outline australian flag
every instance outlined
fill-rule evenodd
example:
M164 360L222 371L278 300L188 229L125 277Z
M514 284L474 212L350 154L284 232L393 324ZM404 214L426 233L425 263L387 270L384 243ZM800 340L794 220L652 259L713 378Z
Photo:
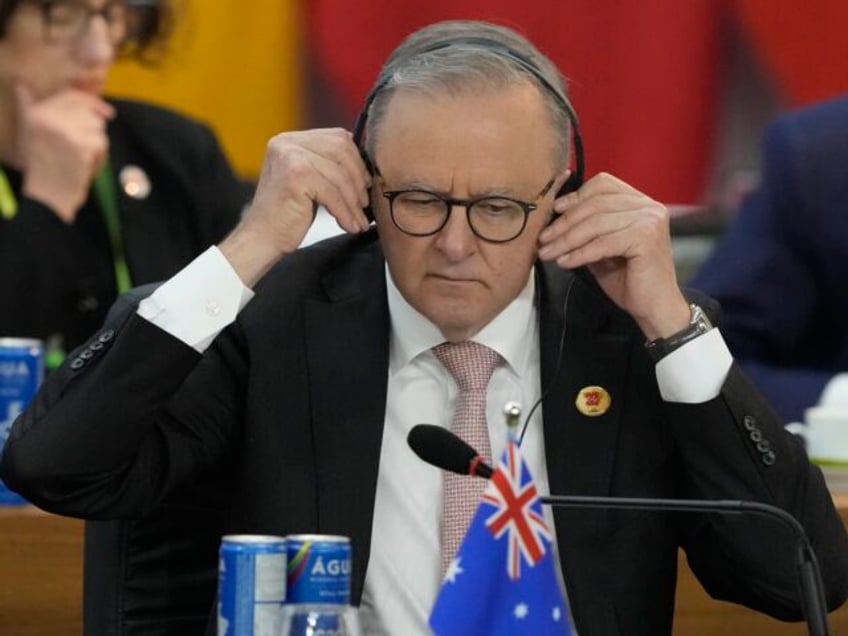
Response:
M514 439L510 438L502 459L494 473L463 541L446 574L428 622L437 636L484 634L495 636L512 636L522 634L570 636L573 632L566 602L556 573L550 531L542 515L541 506L535 486Z

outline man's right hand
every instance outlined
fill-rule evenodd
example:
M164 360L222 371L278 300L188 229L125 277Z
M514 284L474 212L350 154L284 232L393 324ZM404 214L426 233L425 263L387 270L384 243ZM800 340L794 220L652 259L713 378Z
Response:
M17 161L23 174L22 191L24 195L46 204L66 223L73 223L79 209L86 200L94 175L108 157L109 144L106 129L107 123L115 114L114 108L98 96L73 88L61 91L38 101L21 81L14 84L18 115Z
M312 224L317 206L323 204L343 229L352 233L365 232L370 225L362 209L368 204L368 190L371 178L349 131L339 128L284 133L276 136L269 142L254 199L236 228L219 246L245 285L252 287L275 262L298 247Z

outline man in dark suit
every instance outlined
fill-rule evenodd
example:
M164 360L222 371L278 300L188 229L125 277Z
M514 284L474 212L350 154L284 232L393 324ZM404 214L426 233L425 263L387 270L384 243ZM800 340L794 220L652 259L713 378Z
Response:
M117 517L141 515L174 488L207 475L227 474L235 494L227 517L231 532L278 534L309 532L347 535L353 544L352 596L368 634L422 634L440 581L440 524L451 521L439 471L417 460L405 444L406 434L416 422L450 423L458 387L434 350L468 344L497 353L487 391L485 435L495 457L507 439L497 414L507 399L543 406L527 421L522 450L543 492L602 495L756 499L779 506L802 520L818 552L829 607L839 606L848 594L848 543L820 474L740 372L702 308L687 301L676 284L665 208L611 175L570 180L570 112L561 78L549 60L514 31L482 23L439 23L411 35L387 60L363 114L365 138L335 129L281 134L271 141L253 205L231 235L89 341L48 382L14 428L0 465L2 477L42 507L64 514ZM572 614L580 634L663 634L671 631L678 546L685 548L692 567L711 594L790 620L801 619L791 538L767 521L643 512L569 510L551 515ZM321 203L351 236L338 237L296 252ZM604 395L603 409L587 409L582 397L587 389ZM376 232L365 217L369 194Z
M827 385L841 374L839 382L848 383L848 329L845 318L848 313L848 298L844 281L848 258L848 180L843 166L848 162L848 98L843 97L780 116L768 127L764 135L762 176L758 187L745 200L738 215L692 283L718 299L723 307L722 331L730 347L752 379L786 421L803 421L804 409L818 403Z

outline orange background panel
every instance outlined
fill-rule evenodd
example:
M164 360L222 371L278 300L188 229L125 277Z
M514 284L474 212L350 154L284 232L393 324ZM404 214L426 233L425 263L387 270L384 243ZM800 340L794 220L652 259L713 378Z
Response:
M218 134L233 164L240 173L249 177L257 176L268 139L281 130L295 128L300 120L302 81L300 35L302 31L298 3L294 0L185 0L169 50L159 66L147 69L132 61L122 61L116 64L107 86L109 95L135 97L170 106L211 123Z

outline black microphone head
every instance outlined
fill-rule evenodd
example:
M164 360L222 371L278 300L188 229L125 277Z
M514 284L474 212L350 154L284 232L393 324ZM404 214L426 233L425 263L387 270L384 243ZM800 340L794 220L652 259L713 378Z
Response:
M407 440L409 445L419 458L426 462L439 468L459 474L468 475L471 462L479 455L474 449L459 437L442 427L429 424L417 424L409 432Z

